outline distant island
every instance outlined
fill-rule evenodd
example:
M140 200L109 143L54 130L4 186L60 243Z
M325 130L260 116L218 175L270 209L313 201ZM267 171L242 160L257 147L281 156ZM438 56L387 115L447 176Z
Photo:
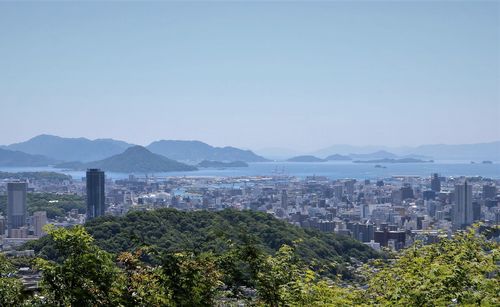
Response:
M55 163L55 160L46 157L41 155L35 155L22 152L21 151L4 149L0 148L0 166L5 166L9 167L16 166L32 167L45 166Z
M204 160L196 165L199 167L206 168L222 168L231 167L247 167L249 166L246 162L242 161L225 162L217 161Z
M332 154L334 155L329 155L329 156L325 158L325 160L330 161L347 161L352 160L352 158L348 156L344 155L336 154Z
M193 171L198 169L196 167L179 162L151 152L142 146L132 146L122 153L102 160L85 163L79 162L67 162L58 164L54 167L58 168L78 170L84 170L88 168L99 168L107 171L125 173L148 172L162 172L185 171Z
M432 163L435 161L431 160L424 160L412 158L408 158L394 159L384 158L386 159L366 160L357 160L352 162L355 163Z
M303 156L298 156L285 160L288 162L326 162L326 160L310 155L301 155Z
M308 153L316 156L323 157L334 154L348 155L355 160L383 159L386 158L414 158L426 160L432 159L437 160L478 161L488 160L495 161L499 158L500 146L500 140L486 143L462 144L429 144L412 147L409 146L405 147L370 146L335 145L316 151Z

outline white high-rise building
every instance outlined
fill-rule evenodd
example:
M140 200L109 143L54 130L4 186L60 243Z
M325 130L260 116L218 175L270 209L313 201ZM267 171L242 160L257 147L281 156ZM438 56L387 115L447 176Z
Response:
M37 211L33 213L32 222L34 233L34 235L38 237L42 237L46 233L43 231L43 227L47 224L47 216L46 211Z

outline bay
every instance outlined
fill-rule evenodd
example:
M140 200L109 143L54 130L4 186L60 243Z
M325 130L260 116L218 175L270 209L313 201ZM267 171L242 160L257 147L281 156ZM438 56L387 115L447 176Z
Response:
M375 164L367 163L355 163L348 161L340 161L338 162L300 163L286 162L275 162L249 163L249 167L217 169L200 169L196 171L186 172L151 173L134 173L139 177L149 176L164 177L177 177L181 176L196 177L233 177L256 176L269 176L282 175L303 178L307 176L323 176L333 179L351 178L358 179L371 179L388 178L394 176L415 176L426 177L438 172L441 176L451 177L466 176L480 176L495 179L500 179L500 163L486 164L478 163L472 164L468 161L437 161L433 163L395 163L381 164L382 168L375 167ZM0 171L7 172L52 171L70 175L75 179L85 178L85 172L81 171L62 170L51 167L0 167ZM106 177L114 179L121 179L128 178L129 173L122 173L106 172Z

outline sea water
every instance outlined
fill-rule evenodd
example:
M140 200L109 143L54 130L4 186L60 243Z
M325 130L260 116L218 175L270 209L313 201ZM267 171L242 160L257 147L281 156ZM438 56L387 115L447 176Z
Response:
M290 162L273 162L249 163L249 167L214 169L216 168L201 169L194 171L177 172L139 173L133 174L139 177L149 176L164 177L172 176L217 177L271 176L279 175L303 178L307 176L323 176L333 179L349 178L360 179L371 179L386 178L394 176L414 176L427 177L434 173L438 173L442 176L450 177L467 176L479 176L496 179L500 179L500 162L495 162L491 164L476 163L472 164L468 161L437 161L433 163L396 163L378 164L382 167L375 167L376 163L355 163L348 161L337 162L298 163ZM0 167L0 171L9 172L53 171L70 175L75 179L85 178L85 172L58 169L50 167ZM128 178L129 173L122 173L106 172L106 177L114 179L121 179Z

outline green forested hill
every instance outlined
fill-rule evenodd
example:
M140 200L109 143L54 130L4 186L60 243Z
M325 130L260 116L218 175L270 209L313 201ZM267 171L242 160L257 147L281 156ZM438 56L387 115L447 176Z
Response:
M151 152L142 146L133 146L128 148L122 153L112 156L102 160L84 163L78 162L67 162L56 165L57 168L67 168L79 170L82 170L90 168L99 168L106 171L126 173L143 172L161 172L184 171L191 171L196 170L196 167L182 163Z
M268 214L256 212L227 210L218 212L199 211L195 212L184 212L171 209L160 209L152 211L140 212L131 212L123 217L103 217L95 219L84 225L88 232L95 238L97 245L106 250L113 253L130 250L143 246L155 246L160 252L183 251L224 253L228 250L231 244L242 244L250 241L266 252L271 254L278 250L283 244L292 244L297 241L297 252L307 263L317 263L317 267L325 265L331 273L346 273L345 267L352 257L362 261L379 256L376 252L363 244L350 238L333 234L303 229L277 219ZM33 243L35 249L46 255L50 254L51 246L43 240ZM332 263L337 263L336 267L331 267Z

